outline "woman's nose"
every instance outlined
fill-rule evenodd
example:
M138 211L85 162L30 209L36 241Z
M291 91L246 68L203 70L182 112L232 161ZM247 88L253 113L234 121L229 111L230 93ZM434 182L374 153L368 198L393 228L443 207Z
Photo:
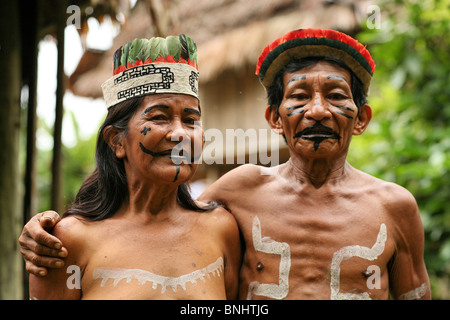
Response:
M184 127L182 122L178 120L174 120L171 124L169 131L166 136L167 138L168 139L172 141L176 141L180 142L187 139L188 138L188 134L186 128Z

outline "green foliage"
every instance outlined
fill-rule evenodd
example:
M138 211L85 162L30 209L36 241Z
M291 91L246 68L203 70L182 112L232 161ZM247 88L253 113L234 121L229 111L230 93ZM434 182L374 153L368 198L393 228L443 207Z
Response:
M450 209L449 205L450 193L450 103L450 37L450 0L425 0L405 1L381 1L377 3L380 7L382 15L382 29L364 30L358 37L361 42L366 43L377 65L368 102L373 110L373 117L368 129L362 136L353 138L349 159L355 166L380 178L397 183L405 187L415 196L420 209L425 231L425 258L433 289L433 298L450 299Z
M95 168L94 155L97 135L95 134L86 139L82 139L79 133L79 128L74 116L71 112L66 112L65 117L70 116L75 130L76 139L77 143L73 147L63 146L62 158L62 182L64 202L66 208L71 204L83 181ZM38 208L38 212L49 210L51 201L50 192L51 194L51 174L52 150L37 150L37 170ZM51 136L53 129L47 127L43 121L39 121L39 127Z
M79 128L73 114L70 113L75 129L77 144L70 148L65 145L63 152L63 182L64 180L63 189L64 199L67 207L73 201L82 183L87 176L89 174L95 169L95 150L97 134L94 134L87 139L82 139L79 134Z

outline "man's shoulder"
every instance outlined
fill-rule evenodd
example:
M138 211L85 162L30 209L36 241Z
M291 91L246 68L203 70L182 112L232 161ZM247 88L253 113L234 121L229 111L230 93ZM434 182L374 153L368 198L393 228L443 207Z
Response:
M372 195L377 198L377 202L382 203L388 211L394 214L401 212L413 212L417 211L417 203L412 193L404 187L394 182L387 181L368 174L361 171L359 171L359 176L361 185L360 189L370 195ZM362 185L366 185L363 188Z
M219 183L224 183L228 184L231 183L236 186L241 186L239 185L248 186L253 186L256 184L266 183L269 178L276 176L278 167L265 167L260 165L250 164L245 164L231 170L225 174L216 181Z

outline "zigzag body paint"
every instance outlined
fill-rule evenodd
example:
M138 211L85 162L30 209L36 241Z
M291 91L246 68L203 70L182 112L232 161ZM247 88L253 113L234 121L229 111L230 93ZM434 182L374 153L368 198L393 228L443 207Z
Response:
M291 263L290 256L290 246L286 243L278 242L273 240L268 237L261 238L261 227L259 217L255 216L252 229L253 243L255 250L261 252L271 254L277 254L281 256L279 268L279 284L272 284L260 283L256 281L251 282L248 289L247 300L251 300L253 295L258 295L276 299L282 299L287 296L289 289L289 275Z
M348 293L339 293L340 285L340 265L342 261L355 257L362 258L371 261L376 260L379 255L381 255L384 250L387 237L387 230L385 224L381 224L377 239L372 248L357 246L359 245L351 246L347 246L334 253L332 260L330 273L331 277L330 285L331 291L331 300L370 300L370 295L366 292L356 294Z
M109 279L113 279L114 288L122 279L126 279L126 283L130 283L135 278L141 286L147 282L151 282L153 290L156 290L158 285L161 285L161 294L165 293L167 287L171 287L174 293L177 291L177 287L180 286L185 290L188 282L196 284L198 280L206 281L206 278L211 280L211 275L220 277L220 275L223 271L224 267L223 257L219 257L215 262L202 269L197 270L185 275L178 277L171 277L161 276L144 270L138 269L105 268L96 268L93 272L93 280L102 279L101 284L99 284L103 287Z

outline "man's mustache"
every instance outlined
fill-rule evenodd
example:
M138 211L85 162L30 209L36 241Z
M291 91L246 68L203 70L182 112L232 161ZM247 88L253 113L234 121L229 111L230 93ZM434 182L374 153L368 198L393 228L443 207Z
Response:
M306 128L298 132L294 135L294 138L311 139L310 137L303 137L301 136L314 135L322 135L319 137L322 137L328 139L339 139L341 138L339 134L331 128L323 125L319 122L318 122L313 125Z

